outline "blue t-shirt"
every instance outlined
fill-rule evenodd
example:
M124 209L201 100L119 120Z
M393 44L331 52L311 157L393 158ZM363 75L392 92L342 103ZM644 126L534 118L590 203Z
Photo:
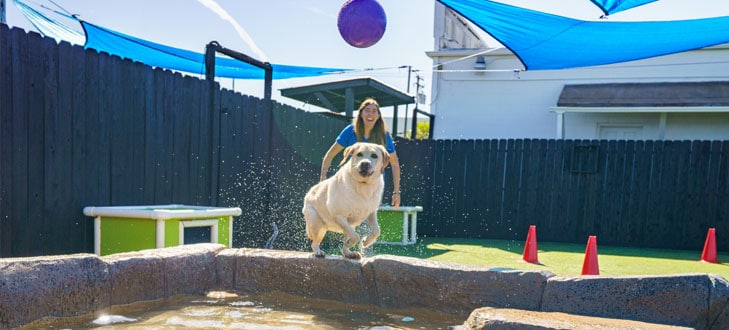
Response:
M354 130L354 125L350 124L342 130L336 140L336 142L346 148L347 147L352 145L357 142L357 138L356 134ZM386 132L386 142L385 147L388 153L395 153L395 146L392 138L389 132ZM365 140L361 142L368 142L365 138Z

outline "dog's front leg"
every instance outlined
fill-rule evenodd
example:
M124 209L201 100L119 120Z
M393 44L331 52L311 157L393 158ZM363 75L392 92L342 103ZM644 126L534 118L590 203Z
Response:
M379 236L381 232L378 224L377 217L377 210L367 217L367 221L370 228L370 233L365 239L363 243L363 247L366 248L373 244Z
M342 254L347 258L357 259L361 258L361 253L353 252L349 249L354 246L360 241L360 237L354 229L350 225L346 217L340 216L335 216L336 220L339 225L343 231L343 237Z

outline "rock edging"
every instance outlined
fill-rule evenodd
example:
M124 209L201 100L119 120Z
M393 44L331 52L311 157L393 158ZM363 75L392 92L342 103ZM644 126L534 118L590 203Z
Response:
M729 282L720 276L700 274L636 277L583 276L577 277L557 276L547 271L523 271L462 265L411 258L382 255L360 260L349 260L336 256L315 259L310 253L253 249L229 249L217 244L198 244L161 249L117 254L103 257L87 254L25 258L0 259L0 328L13 328L48 316L59 317L78 316L116 305L145 300L163 299L178 294L202 294L211 290L225 290L246 293L277 291L308 297L341 301L349 303L377 305L386 308L425 308L466 315L484 322L484 315L502 317L515 310L535 312L536 318L555 313L628 320L701 329L718 329L729 328L727 305L729 301Z

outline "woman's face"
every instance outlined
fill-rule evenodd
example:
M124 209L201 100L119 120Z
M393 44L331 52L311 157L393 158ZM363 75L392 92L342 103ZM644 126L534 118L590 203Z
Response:
M366 127L373 127L378 119L379 119L380 115L378 108L375 104L367 104L360 112L360 116L363 122Z

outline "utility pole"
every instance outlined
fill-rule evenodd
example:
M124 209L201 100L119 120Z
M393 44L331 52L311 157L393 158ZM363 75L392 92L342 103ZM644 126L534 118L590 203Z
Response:
M429 138L432 139L433 133L433 123L434 117L433 115L418 108L417 105L420 101L420 89L425 86L420 82L424 79L420 75L416 75L416 90L417 96L416 101L416 106L413 110L412 120L411 135L411 139L416 139L417 123L417 113L423 114L429 117L430 123L429 133ZM423 99L423 103L425 102ZM424 99L424 93L423 96Z
M405 104L405 110L404 123L402 135L403 137L407 138L407 133L406 135L408 125L407 124L408 112L409 104ZM408 93L409 95L410 89L410 82L412 70L412 66L407 66L408 70L408 75L406 93ZM397 135L397 126L393 129L395 130L395 134Z
M0 23L5 24L7 24L6 19L6 1L4 0L0 0Z

